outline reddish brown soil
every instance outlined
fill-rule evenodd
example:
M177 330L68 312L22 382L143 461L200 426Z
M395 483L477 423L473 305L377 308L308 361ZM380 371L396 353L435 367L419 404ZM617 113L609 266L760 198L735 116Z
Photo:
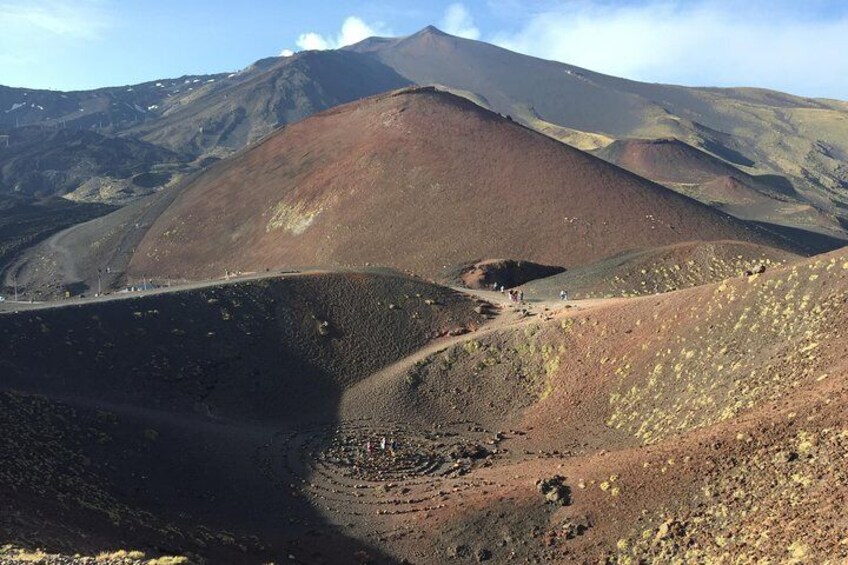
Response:
M722 176L736 176L748 178L749 176L733 166L679 140L672 139L629 139L615 141L608 146L594 153L613 163L646 178L662 183L674 183L697 184L705 183Z
M773 175L752 175L704 151L677 139L628 139L618 140L603 148L593 152L597 156L643 177L657 182L706 204L713 206L738 218L788 226L793 226L843 237L845 232L834 216L816 208L797 194L788 179ZM836 247L816 250L816 252L832 250Z
M844 525L848 484L844 459L848 451L848 430L842 406L848 399L848 363L845 358L848 296L848 250L761 274L665 295L615 301L589 310L564 309L545 322L544 304L531 307L529 318L506 312L494 328L399 368L361 382L342 398L342 414L375 413L379 419L396 418L422 426L461 418L504 433L490 462L457 482L440 484L442 506L425 512L388 516L384 530L425 533L394 541L394 554L432 562L455 555L489 551L497 563L514 557L542 562L618 563L731 560L839 563L848 557ZM546 504L533 485L539 479L561 474L571 490L571 503L563 507Z
M240 284L139 299L0 316L0 334L15 354L1 359L6 384L28 392L0 394L0 448L9 464L0 468L0 526L17 545L74 551L124 548L204 557L213 562L297 561L311 563L362 562L465 563L480 560L548 563L735 562L840 563L848 559L846 529L848 426L843 406L848 402L848 248L750 276L655 296L513 305L496 292L479 291L477 300L405 277L339 274ZM560 475L564 494L558 503L546 502L535 483ZM382 437L398 440L395 453L377 448Z
M652 249L627 252L589 265L577 267L561 274L534 281L523 286L527 298L531 300L543 299L548 300L558 298L560 291L565 290L570 298L594 298L643 295L661 293L713 283L760 269L773 269L785 264L800 260L799 256L777 249L741 242L720 241L716 242L692 242Z
M145 236L130 264L130 274L200 278L221 275L226 269L248 271L291 265L386 265L433 277L446 267L482 257L519 257L544 264L575 266L635 247L651 247L689 240L735 239L775 245L784 245L740 221L511 122L458 97L430 89L414 89L380 96L336 108L282 129L250 149L219 164L188 186Z

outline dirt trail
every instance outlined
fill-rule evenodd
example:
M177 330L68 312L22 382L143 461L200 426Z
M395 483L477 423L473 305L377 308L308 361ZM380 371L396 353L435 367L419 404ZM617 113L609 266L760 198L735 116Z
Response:
M95 294L98 290L98 274L103 292L120 285L130 258L144 236L156 220L181 192L180 186L158 192L104 216L68 228L55 234L43 242L26 250L10 266L5 277L8 285L9 276L17 277L19 286L31 293L35 290L55 289L83 282Z
M307 269L303 270L242 275L242 276L185 283L142 291L130 292L121 292L103 295L98 297L66 299L33 303L9 301L0 304L0 314L26 310L40 310L78 306L95 303L111 302L122 300L129 300L164 294L182 292L231 284L236 284L272 278L279 278L324 273L329 272L321 269Z
M369 405L375 390L379 390L383 385L404 374L420 362L455 345L508 328L517 328L544 320L543 315L549 319L577 316L586 311L619 303L629 299L623 298L594 299L562 301L558 300L531 302L517 304L510 301L507 295L491 291L472 291L459 287L451 287L455 290L488 301L500 309L487 323L474 332L439 339L396 362L380 370L348 389L343 396L340 403L340 412L343 419L348 416L353 417Z

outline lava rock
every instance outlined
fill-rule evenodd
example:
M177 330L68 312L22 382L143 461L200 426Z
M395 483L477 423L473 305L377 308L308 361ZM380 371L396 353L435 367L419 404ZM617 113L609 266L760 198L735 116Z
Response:
M546 479L541 479L536 482L536 486L538 490L544 497L547 503L565 506L571 504L571 489L565 482L565 478L559 475Z
M492 557L492 552L485 548L482 548L477 551L476 557L478 562L482 562L490 560Z
M589 522L584 518L579 519L574 519L564 522L561 529L565 539L569 540L581 535L589 528Z

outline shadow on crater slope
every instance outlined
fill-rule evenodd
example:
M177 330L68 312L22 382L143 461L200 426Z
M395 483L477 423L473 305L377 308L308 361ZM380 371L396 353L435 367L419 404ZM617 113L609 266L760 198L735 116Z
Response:
M315 499L304 495L311 473L286 474L286 438L337 427L337 404L343 388L448 332L476 327L482 319L471 301L446 289L395 274L345 273L270 279L154 296L0 316L0 338L4 352L0 362L0 451L5 462L0 471L0 530L6 543L75 554L122 548L189 556L217 564L295 559L302 562L394 561L363 534L357 541L319 516Z

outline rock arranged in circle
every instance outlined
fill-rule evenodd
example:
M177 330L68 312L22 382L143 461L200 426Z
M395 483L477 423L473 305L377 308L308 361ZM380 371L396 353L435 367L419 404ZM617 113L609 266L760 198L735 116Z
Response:
M279 481L298 495L305 496L316 506L346 524L354 516L399 515L435 511L445 507L452 497L463 497L468 491L493 484L484 480L471 478L474 468L490 465L499 453L497 446L500 437L471 422L454 422L423 429L397 424L361 420L293 432L280 436L272 447L270 457L277 462L272 464Z

